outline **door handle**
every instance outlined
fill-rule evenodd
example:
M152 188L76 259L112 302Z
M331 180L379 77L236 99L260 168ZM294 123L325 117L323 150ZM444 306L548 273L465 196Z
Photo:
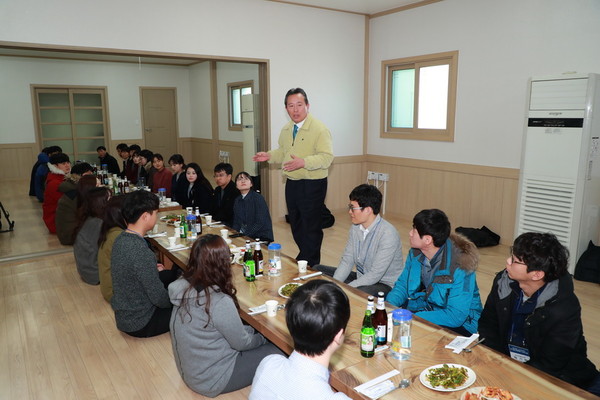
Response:
M152 129L148 128L145 128L145 131L148 132L152 132Z

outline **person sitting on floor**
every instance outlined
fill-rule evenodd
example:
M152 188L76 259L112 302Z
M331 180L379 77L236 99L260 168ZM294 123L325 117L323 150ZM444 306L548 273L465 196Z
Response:
M332 356L343 343L346 329L350 316L350 307L348 297L340 287L332 282L318 279L309 281L296 289L288 301L286 307L286 323L294 344L294 350L288 359L281 355L272 355L265 358L260 364L255 374L249 399L254 400L350 399L345 394L334 392L329 383L329 363Z
M55 234L56 232L56 223L55 218L58 202L63 193L58 190L59 186L63 182L65 177L71 170L71 164L68 155L61 153L51 155L48 164L49 172L46 179L46 184L44 192L44 200L42 208L43 212L43 219L50 233Z
M437 208L420 211L413 219L413 226L409 233L411 249L409 251L405 267L392 290L387 296L386 300L395 306L405 308L413 312L418 316L433 323L446 327L466 336L476 332L482 308L475 272L478 266L479 254L474 244L461 235L451 233L451 225L445 213Z
M84 197L77 216L77 225L74 231L75 239L73 248L77 270L82 280L91 285L98 285L100 281L98 267L98 241L101 228L104 209L111 195L110 189L103 187L89 189Z
M77 211L79 204L77 190L78 184L84 176L90 176L84 180L83 189L84 192L98 185L95 176L92 176L93 168L90 164L83 162L74 164L70 173L65 176L65 180L60 184L58 190L63 194L58 201L55 219L56 225L57 235L61 244L66 245L72 245L75 239L74 232L77 222Z
M268 207L262 195L253 190L253 182L251 176L246 172L239 172L235 179L236 185L241 194L235 199L233 211L234 215L232 228L242 234L252 238L258 238L271 243L274 239L272 223Z
M135 337L149 337L159 335L169 331L169 324L172 308L166 287L174 280L172 271L166 270L162 264L157 263L155 255L144 238L147 231L153 228L156 223L159 205L158 196L142 189L126 195L123 204L123 215L128 227L116 238L112 248L111 261L111 270L113 289L113 296L111 300L111 305L114 311L117 328L121 331Z
M552 233L524 233L515 239L510 255L507 259L505 269L497 274L479 321L479 334L486 339L484 344L519 361L541 370L549 374L600 396L600 377L597 369L587 356L587 347L581 319L581 306L574 292L573 280L567 269L569 255L568 251Z
M349 196L350 203L348 204L349 214L353 225L350 229L349 237L343 254L337 268L321 265L313 266L313 268L372 295L377 296L380 291L386 294L391 290L394 283L403 270L403 264L402 247L400 237L395 227L385 220L379 214L382 202L382 194L374 185L363 184L354 188ZM356 266L356 272L351 270Z
M169 169L165 167L164 162L163 156L158 153L154 153L152 159L152 164L155 171L152 180L152 192L157 193L159 189L163 188L166 192L165 193L166 197L171 198L171 193L172 173Z
M201 213L210 213L213 202L213 191L212 187L207 179L204 175L199 165L192 162L187 165L186 170L186 178L187 184L181 189L181 199L177 202L184 207L198 207Z
M97 150L100 166L106 165L108 173L112 174L116 176L120 173L118 161L111 155L107 151L106 146L98 146L96 152Z
M220 236L208 234L195 241L191 250L188 266L181 278L169 285L169 295L174 306L170 326L173 351L177 367L184 381L192 390L205 396L213 397L240 389L251 384L256 369L263 358L272 354L283 354L279 349L248 325L244 325L239 315L239 307L233 282L229 246Z
M233 168L231 164L227 163L219 163L214 168L214 177L216 185L214 192L214 202L212 210L213 221L220 221L227 226L231 227L233 223L233 208L235 199L240 195L240 193L232 179Z
M172 201L180 202L178 200L184 198L184 194L188 187L187 183L186 174L186 167L183 156L180 154L174 154L170 157L168 162L171 168L173 174L171 186L171 195Z
M123 217L122 210L124 199L127 194L111 197L106 205L102 219L103 220L98 241L98 270L100 282L100 290L105 300L110 303L113 295L113 291L111 269L111 261L112 249L115 239L128 227Z

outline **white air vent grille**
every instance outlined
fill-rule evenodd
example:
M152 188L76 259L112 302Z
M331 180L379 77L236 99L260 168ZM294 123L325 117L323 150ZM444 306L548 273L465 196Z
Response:
M575 205L575 184L540 180L538 179L529 179L525 178L521 198L521 212L518 230L518 234L526 232L550 232L554 233L562 244L569 247L571 239L572 231L573 217Z

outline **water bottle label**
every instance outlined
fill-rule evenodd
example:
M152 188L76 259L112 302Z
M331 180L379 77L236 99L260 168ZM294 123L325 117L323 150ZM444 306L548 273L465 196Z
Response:
M411 336L402 336L401 339L401 347L406 348L410 348L411 346Z

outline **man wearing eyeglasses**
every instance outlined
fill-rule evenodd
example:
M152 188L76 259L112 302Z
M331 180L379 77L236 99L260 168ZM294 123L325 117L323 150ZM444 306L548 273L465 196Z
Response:
M524 233L517 238L506 261L506 268L497 274L479 322L479 334L486 339L485 344L490 347L565 381L600 396L600 379L597 369L587 357L587 348L581 320L581 306L574 292L573 280L567 269L569 255L567 250L552 233Z
M477 268L479 255L475 245L463 236L451 233L451 225L445 213L438 209L421 210L413 219L413 227L409 233L411 249L408 254L405 267L386 300L395 306L402 307L431 322L451 329L462 335L468 336L477 331L477 324L482 308L475 272Z
M334 158L333 154L331 134L327 127L309 113L309 102L305 91L300 88L292 88L286 94L284 103L291 120L282 128L278 142L279 148L264 152L258 152L252 159L257 162L282 163L283 174L286 178L285 195L290 225L294 239L299 248L298 260L306 260L310 266L319 265L321 245L323 240L322 221L322 213L325 207L324 202L327 191L327 182L328 170Z
M234 201L240 194L240 193L232 179L233 168L231 164L227 163L218 163L214 169L214 177L216 185L214 192L214 200L212 213L213 221L219 221L224 224L231 227L233 223L233 215Z
M374 185L363 184L354 188L349 196L350 202L348 206L350 218L353 224L350 230L348 241L339 264L337 268L321 265L314 266L313 268L372 295L377 296L380 291L386 294L391 290L395 281L402 271L403 267L402 247L400 237L395 227L383 219L379 214L382 202L382 194ZM356 267L356 271L352 270Z

